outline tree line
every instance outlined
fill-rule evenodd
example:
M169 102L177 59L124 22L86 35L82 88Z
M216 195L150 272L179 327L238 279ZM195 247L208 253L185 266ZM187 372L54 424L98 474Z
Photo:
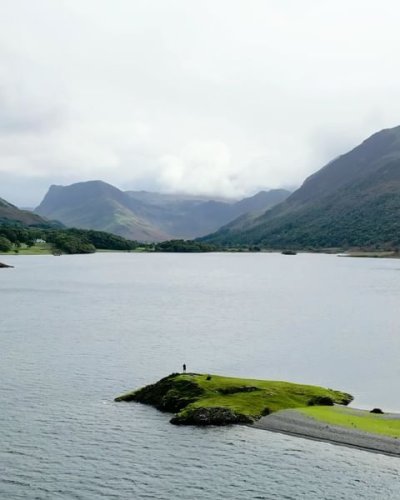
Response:
M49 244L53 253L78 254L84 254L93 253L97 250L132 251L140 248L145 251L156 252L197 253L218 251L219 247L215 245L192 240L171 240L158 243L142 243L109 233L101 231L72 228L65 228L24 226L18 223L1 223L0 228L0 252L19 251L22 245L31 247L42 241Z
M28 227L16 224L0 224L0 251L4 252L13 251L17 251L23 244L32 247L39 241L43 241L49 244L54 252L59 252L69 254L79 254L94 253L97 249L125 251L134 250L142 245L139 242L126 239L122 237L101 231L78 229L73 228L67 229L36 227Z

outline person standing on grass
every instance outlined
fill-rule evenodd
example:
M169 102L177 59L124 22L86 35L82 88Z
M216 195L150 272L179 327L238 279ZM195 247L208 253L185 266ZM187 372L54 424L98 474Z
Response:
M186 365L184 362L183 367L183 373L186 373Z

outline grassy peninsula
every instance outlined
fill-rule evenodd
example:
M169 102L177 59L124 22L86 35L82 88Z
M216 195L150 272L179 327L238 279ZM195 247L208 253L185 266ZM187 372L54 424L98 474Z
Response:
M331 425L340 426L374 434L378 434L395 438L400 438L400 418L395 418L390 414L377 414L362 410L350 408L336 407L331 407L315 406L317 407L300 408L300 412L316 420L327 423Z
M352 401L353 397L346 393L315 386L296 384L287 382L259 380L225 377L217 375L197 374L172 374L153 384L135 391L129 392L117 397L114 401L134 401L151 405L162 411L176 413L170 423L177 424L202 425L223 425L237 423L251 423L266 415L280 410L292 408L300 408L318 404L342 404L346 405Z
M252 424L255 428L352 447L362 450L400 457L400 414L384 413L379 408L370 412L346 406L353 400L351 394L321 387L277 381L245 379L193 373L183 374L174 373L155 383L117 397L115 401L133 401L151 405L162 411L176 414L169 421L174 424L203 426L210 425Z

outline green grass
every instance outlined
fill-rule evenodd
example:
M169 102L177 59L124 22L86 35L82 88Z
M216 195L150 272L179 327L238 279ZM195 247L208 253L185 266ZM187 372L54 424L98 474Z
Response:
M176 380L185 380L193 382L202 388L204 392L192 403L182 410L182 413L201 407L224 407L255 419L259 418L267 412L273 412L283 409L305 407L311 398L318 396L328 396L338 403L348 403L353 398L345 393L316 386L304 385L285 382L235 378L211 375L211 379L207 381L207 375L189 374L183 374L176 377ZM242 387L253 387L257 389L250 392L239 392ZM231 390L240 389L230 394L224 394L220 391Z
M350 428L375 434L379 434L396 438L400 438L400 419L391 419L384 415L372 414L367 411L357 410L350 408L317 406L299 409L299 411L317 420L331 424Z
M0 252L0 255L51 255L53 252L51 245L46 243L38 243L31 247L29 247L23 243L16 254L13 250L9 252ZM149 250L144 247L139 247L131 251L125 250L96 250L96 252L103 253L131 253L146 252Z
M9 252L0 252L0 254L7 255L44 255L51 254L52 250L50 244L44 243L38 243L31 247L29 247L24 244L17 250L19 250L16 254L13 250Z

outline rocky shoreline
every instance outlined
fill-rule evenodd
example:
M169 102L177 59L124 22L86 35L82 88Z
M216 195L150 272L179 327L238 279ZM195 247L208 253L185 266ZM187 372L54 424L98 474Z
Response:
M254 428L271 431L298 437L331 443L337 445L351 447L371 452L380 453L391 456L400 457L400 439L369 433L356 429L329 424L323 421L319 421L293 409L279 411L266 417L263 417L252 425ZM396 419L400 419L400 414L386 414L386 418Z

